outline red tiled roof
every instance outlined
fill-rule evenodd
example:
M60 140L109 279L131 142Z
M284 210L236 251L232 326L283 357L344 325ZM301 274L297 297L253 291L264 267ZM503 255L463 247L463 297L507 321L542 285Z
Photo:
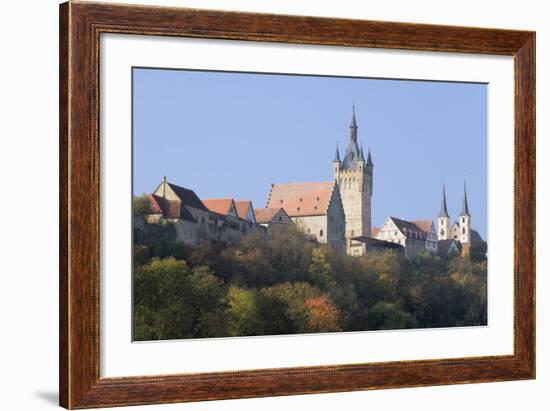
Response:
M254 209L255 217L256 217L256 221L258 224L265 223L269 223L275 216L278 212L282 210L284 214L284 209L280 208L268 208Z
M325 215L332 195L332 191L335 186L335 182L319 182L317 183L299 183L277 184L272 185L268 201L267 208L284 208L285 212L291 217L306 216Z
M240 201L235 201L235 205L237 214L238 217L244 220L246 220L247 213L250 208L252 208L252 202L249 200L238 200Z
M155 195L149 194L147 194L148 199L150 203L150 207L152 212L152 214L161 214L162 212L162 210L157 200Z
M371 230L371 237L376 238L380 230L380 228L378 227L372 227Z
M159 196L154 195L150 195L152 209L156 213L162 212L164 218L178 218L189 221L196 222L196 221L192 215L182 203L181 201L175 200L167 200Z
M432 220L413 220L412 222L420 229L425 232L428 232L430 229L432 225Z
M234 206L234 202L232 198L222 198L220 199L206 199L202 201L205 206L211 211L223 215L228 215L233 203Z

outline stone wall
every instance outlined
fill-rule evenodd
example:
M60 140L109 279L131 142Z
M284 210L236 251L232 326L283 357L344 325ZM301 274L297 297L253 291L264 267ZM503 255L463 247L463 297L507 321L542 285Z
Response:
M291 218L298 228L307 235L314 239L320 243L327 243L327 215L320 215L318 216L313 216L293 217Z
M337 169L334 177L338 182L346 219L346 239L348 240L353 237L362 236L371 236L371 201L372 183L371 179L360 164L357 170L343 170Z

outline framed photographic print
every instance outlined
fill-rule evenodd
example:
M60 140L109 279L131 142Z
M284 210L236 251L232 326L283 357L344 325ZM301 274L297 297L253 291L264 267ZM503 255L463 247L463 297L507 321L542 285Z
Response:
M194 9L70 2L60 5L60 404L69 409L526 379L535 378L535 36L534 32L198 10Z

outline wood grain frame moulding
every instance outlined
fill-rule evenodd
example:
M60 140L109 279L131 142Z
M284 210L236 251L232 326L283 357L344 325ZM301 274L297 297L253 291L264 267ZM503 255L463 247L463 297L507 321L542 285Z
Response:
M74 1L60 5L60 360L60 405L67 408L84 408L329 392L528 379L535 378L535 32L308 17L226 12L191 9L81 2ZM99 54L101 33L123 33L127 34L275 42L445 52L476 53L513 56L515 76L514 279L514 355L325 366L170 375L149 377L100 378L99 367L99 141Z

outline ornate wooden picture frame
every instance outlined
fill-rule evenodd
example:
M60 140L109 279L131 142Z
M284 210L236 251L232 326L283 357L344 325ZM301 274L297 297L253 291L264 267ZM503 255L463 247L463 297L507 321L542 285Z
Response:
M535 378L535 32L322 18L211 11L191 9L70 2L60 5L60 405L69 409L315 393L528 379ZM514 279L514 355L450 359L409 361L218 372L136 377L100 378L99 299L100 192L99 183L99 63L101 33L108 33L273 42L443 52L475 53L513 56L515 76Z

